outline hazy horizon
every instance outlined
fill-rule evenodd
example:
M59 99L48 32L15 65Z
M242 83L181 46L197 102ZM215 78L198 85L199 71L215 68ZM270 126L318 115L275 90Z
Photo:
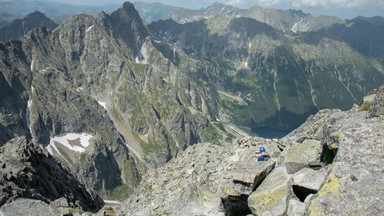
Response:
M157 2L164 4L180 7L194 9L198 9L207 7L217 2L244 9L257 6L268 8L285 9L283 10L292 9L301 10L306 13L309 13L315 16L324 15L328 15L337 16L343 18L353 18L361 15L369 17L378 16L384 16L384 0L378 0L374 1L370 0L165 0L161 1L151 0L143 0L139 1L131 1L134 2L152 3ZM114 0L110 1L104 0L82 0L78 1L74 0L49 0L52 1L56 1L74 4L93 5L118 4L122 4L126 1L122 0Z
M236 7L246 9L255 6L267 8L273 8L286 10L291 9L302 10L303 12L312 14L313 16L328 15L351 19L360 16L371 17L376 16L380 16L384 17L384 0L379 0L375 1L369 0L161 0L163 1L155 0L142 0L138 1L130 1L135 2L153 3L157 2L168 5L192 9L199 9L207 7L216 2ZM52 2L59 2L69 4L82 5L97 6L115 4L122 5L126 0L45 0ZM0 2L8 2L12 0L0 0ZM46 1L44 0L29 0L32 1Z

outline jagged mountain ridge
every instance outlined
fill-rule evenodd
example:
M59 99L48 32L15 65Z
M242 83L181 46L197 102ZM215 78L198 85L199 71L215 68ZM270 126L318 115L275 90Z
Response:
M81 14L87 14L96 16L102 11L111 12L117 9L122 5L118 4L110 4L102 6L95 6L77 5L51 1L19 0L11 0L13 1L0 2L0 14L10 14L14 17L19 18L26 16L36 10L40 11L53 20L59 24L71 16Z
M252 18L258 21L263 22L273 27L278 30L285 32L302 32L313 31L328 27L334 24L343 23L346 22L338 17L328 16L323 16L315 17L300 10L281 10L254 6L248 9L241 9L231 6L219 3L214 3L213 5L197 10L187 9L174 7L158 3L135 3L136 8L137 7L140 14L147 23L161 20L172 19L182 24L211 18L240 17L245 17Z
M32 30L20 41L11 41L1 45L3 88L1 99L2 111L1 125L2 143L13 137L22 135L30 138L48 148L57 158L71 167L73 172L90 188L97 190L102 196L117 199L127 195L140 180L140 176L148 167L157 166L166 162L188 146L201 141L217 139L217 131L224 131L210 123L206 115L216 118L216 97L211 84L198 85L193 77L188 78L185 69L194 70L196 74L201 70L197 66L197 62L182 59L174 53L171 60L164 58L162 53L155 47L160 47L162 52L172 53L169 46L161 42L155 43L146 35L148 34L132 4L127 2L117 11L110 16L103 13L96 19L86 15L75 16L65 22L51 32L44 28ZM65 134L75 134L77 138L72 138L67 145L53 139ZM82 132L92 137L87 144L81 138ZM7 92L13 92L15 98L10 98ZM131 38L138 39L133 44ZM181 65L176 66L173 61Z
M326 34L331 35L344 41L356 50L368 56L374 57L384 63L384 40L382 36L384 33L384 18L380 17L364 18L366 17L358 17L351 20L348 20L344 23L339 24L335 24L326 28L325 28L318 31L323 32Z
M369 89L375 88L383 83L383 70L372 60L356 52L346 44L328 35L314 32L295 34L285 34L264 23L246 17L234 18L228 17L226 18L215 18L183 24L170 20L160 21L151 23L148 27L154 35L173 44L190 56L196 59L204 59L215 67L211 82L215 83L219 91L223 112L230 116L236 124L250 128L265 127L292 130L301 124L305 118L323 108L336 108L347 109L360 100ZM227 94L241 96L238 100L229 99ZM364 79L357 78L364 73ZM339 99L329 101L330 97ZM350 77L352 73L355 78Z

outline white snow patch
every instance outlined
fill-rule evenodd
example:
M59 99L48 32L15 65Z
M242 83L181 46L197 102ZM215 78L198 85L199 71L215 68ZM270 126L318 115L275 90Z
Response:
M27 105L26 113L26 117L27 125L29 129L31 134L33 134L32 131L31 125L30 122L30 110L32 105L32 101L33 102L31 98L29 98Z
M292 26L291 31L294 31L292 32L297 33L298 28L298 24L300 23L297 22Z
M32 105L32 101L33 103L32 99L29 99L28 102L28 109L30 109Z
M53 150L54 148L55 152L56 152L68 163L70 163L60 152L57 148L54 142L53 144L49 144L46 148L46 150L50 153L48 154L54 155Z
M107 110L107 107L105 102L99 101L97 102L103 107L105 107L103 108Z
M46 150L50 153L48 154L53 155L53 151L51 146L50 145L46 147Z
M56 144L60 144L64 146L70 150L73 151L81 153L87 150L85 149L90 145L90 141L93 137L94 136L84 133L80 134L74 133L69 133L63 136L57 136L50 139L50 143L47 148L47 150L49 146L51 146L56 149L57 153L58 152Z
M142 56L138 56L135 58L135 62L139 64L148 64L148 60L150 56L150 46L148 44L148 39L142 46L140 51L141 55Z
M88 32L95 26L91 25L90 27L87 27L89 28L85 31Z
M120 205L120 202L119 201L109 200L104 200L105 204L114 205Z

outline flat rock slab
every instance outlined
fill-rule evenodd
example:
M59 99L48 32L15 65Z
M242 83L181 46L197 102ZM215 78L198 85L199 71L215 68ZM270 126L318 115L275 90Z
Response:
M0 215L10 215L17 216L32 215L30 214L44 216L59 215L52 207L42 201L38 200L28 199L24 199L22 198L10 203L8 203L4 205L0 208Z
M261 162L257 162L250 161L246 162L241 162L235 163L233 167L230 171L225 171L224 178L222 182L223 188L223 192L222 197L224 198L230 196L250 195L260 184L266 177L275 167L275 162L271 161Z
M322 152L322 148L323 146L321 142L317 140L307 139L308 140L304 140L301 144L293 146L289 146L286 151L284 155L285 155L285 158L283 164L287 169L288 173L292 174L300 170L305 167L308 167L310 162L316 161L320 161L320 157Z
M326 169L322 169L317 171L312 169L307 168L303 168L303 169L299 171L292 176L293 184L298 186L312 190L319 191L324 182L327 175L327 171Z

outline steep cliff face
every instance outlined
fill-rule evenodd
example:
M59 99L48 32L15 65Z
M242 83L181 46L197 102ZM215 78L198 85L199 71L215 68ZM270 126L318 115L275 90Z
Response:
M0 105L1 109L0 128L0 146L6 143L10 139L16 136L25 136L30 137L28 126L27 111L28 92L31 80L31 76L28 67L28 60L23 51L21 42L16 42L10 43L0 44L0 53L2 61L0 61L1 72L0 77L0 84L1 94L0 98L1 102Z
M50 203L60 198L64 198L70 207L75 208L79 208L85 211L89 211L96 212L103 206L104 202L94 191L89 191L80 183L76 179L69 171L65 169L52 158L41 146L27 141L26 137L18 137L11 140L0 149L1 177L1 197L0 204L9 203L21 198L27 198L39 200Z
M344 23L337 23L326 28L321 29L320 31L331 35L336 37L344 41L356 50L368 56L374 57L378 59L382 62L384 61L384 39L379 36L384 34L384 27L383 18L381 17L366 18L362 17L357 17L351 20L348 20Z

